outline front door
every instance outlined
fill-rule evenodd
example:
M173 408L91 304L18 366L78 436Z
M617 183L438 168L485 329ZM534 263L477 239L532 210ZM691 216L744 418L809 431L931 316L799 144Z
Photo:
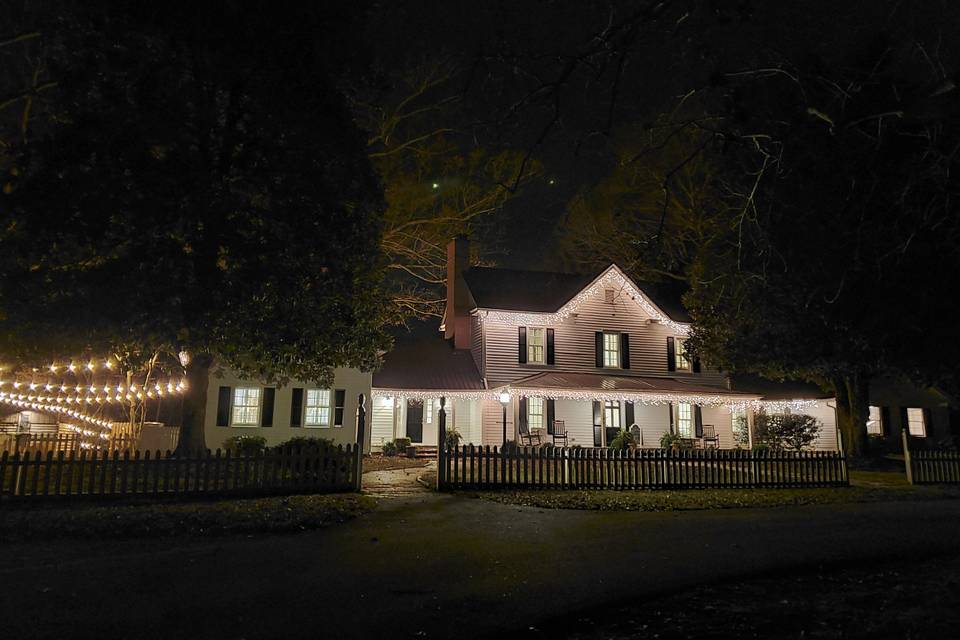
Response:
M406 409L406 436L410 439L412 443L422 443L423 437L423 401L408 399Z

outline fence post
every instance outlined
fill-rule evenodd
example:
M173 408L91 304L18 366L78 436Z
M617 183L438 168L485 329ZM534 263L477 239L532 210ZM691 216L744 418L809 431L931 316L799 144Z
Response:
M437 450L438 454L437 463L437 484L436 488L438 491L442 489L446 480L444 476L445 466L444 462L446 437L446 422L445 397L441 396L439 400L440 406L438 413L438 443Z
M909 447L908 434L906 429L901 429L902 439L902 444L904 456L906 476L909 484L914 485L912 461Z
M358 397L357 424L357 447L355 451L354 468L354 487L355 491L360 492L362 488L363 456L365 446L366 428L365 419L366 415L365 400L364 394L360 393Z

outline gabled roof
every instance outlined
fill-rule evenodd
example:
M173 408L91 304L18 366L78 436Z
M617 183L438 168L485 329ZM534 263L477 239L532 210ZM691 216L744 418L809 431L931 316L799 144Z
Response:
M637 283L630 279L614 264L600 271L590 274L578 274L479 267L473 267L465 271L463 275L478 308L519 312L556 313L582 291L597 281L614 272L631 283L670 319L676 322L689 323L691 318L682 305L681 297L685 289L681 284Z
M456 350L450 341L444 339L435 323L419 323L409 332L397 336L393 349L385 355L382 368L373 373L372 386L376 388L403 390L481 390L485 388L469 350Z
M594 280L597 274L573 274L481 267L472 267L464 272L464 278L470 289L478 308L536 312L554 312Z

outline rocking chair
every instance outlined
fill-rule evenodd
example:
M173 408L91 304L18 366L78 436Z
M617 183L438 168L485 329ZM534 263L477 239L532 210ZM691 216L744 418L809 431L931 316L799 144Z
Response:
M553 420L552 432L553 442L555 446L558 444L558 440L562 440L563 446L567 446L567 432L565 426L565 421L561 420Z
M541 435L539 429L531 433L528 425L525 421L521 421L519 425L519 433L521 441L521 444L532 446L535 438L537 446L538 445L542 444Z

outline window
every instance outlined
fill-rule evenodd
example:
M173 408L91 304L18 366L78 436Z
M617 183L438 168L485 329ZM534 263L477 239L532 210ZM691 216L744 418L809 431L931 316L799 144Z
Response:
M677 337L675 340L675 369L678 371L691 371L691 363L686 354L685 339Z
M236 427L254 427L259 426L261 389L257 387L237 387L234 391L234 397L232 413L232 425Z
M544 402L543 398L531 397L527 399L528 415L528 423L529 429L542 429L545 423L544 416Z
M749 443L749 435L748 430L747 415L745 409L733 409L731 412L731 422L734 444L738 446L747 446Z
M603 357L604 367L620 367L620 335L616 333L603 333Z
M604 405L604 413L605 425L607 429L619 429L621 426L621 422L620 403L617 401L606 401Z
M545 328L534 328L532 327L527 330L528 363L543 364L545 361Z
M434 403L434 399L428 399L423 401L423 419L424 423L433 423Z
M916 437L926 437L926 427L924 417L924 412L922 408L907 408L908 430L909 435Z
M684 438L694 438L693 419L693 409L691 404L687 403L678 403L676 406L676 425L678 434Z
M866 428L868 435L882 435L883 433L882 416L880 407L876 406L870 406L868 419L866 423Z
M305 418L304 427L322 428L326 428L330 426L330 389L308 389L306 396Z

